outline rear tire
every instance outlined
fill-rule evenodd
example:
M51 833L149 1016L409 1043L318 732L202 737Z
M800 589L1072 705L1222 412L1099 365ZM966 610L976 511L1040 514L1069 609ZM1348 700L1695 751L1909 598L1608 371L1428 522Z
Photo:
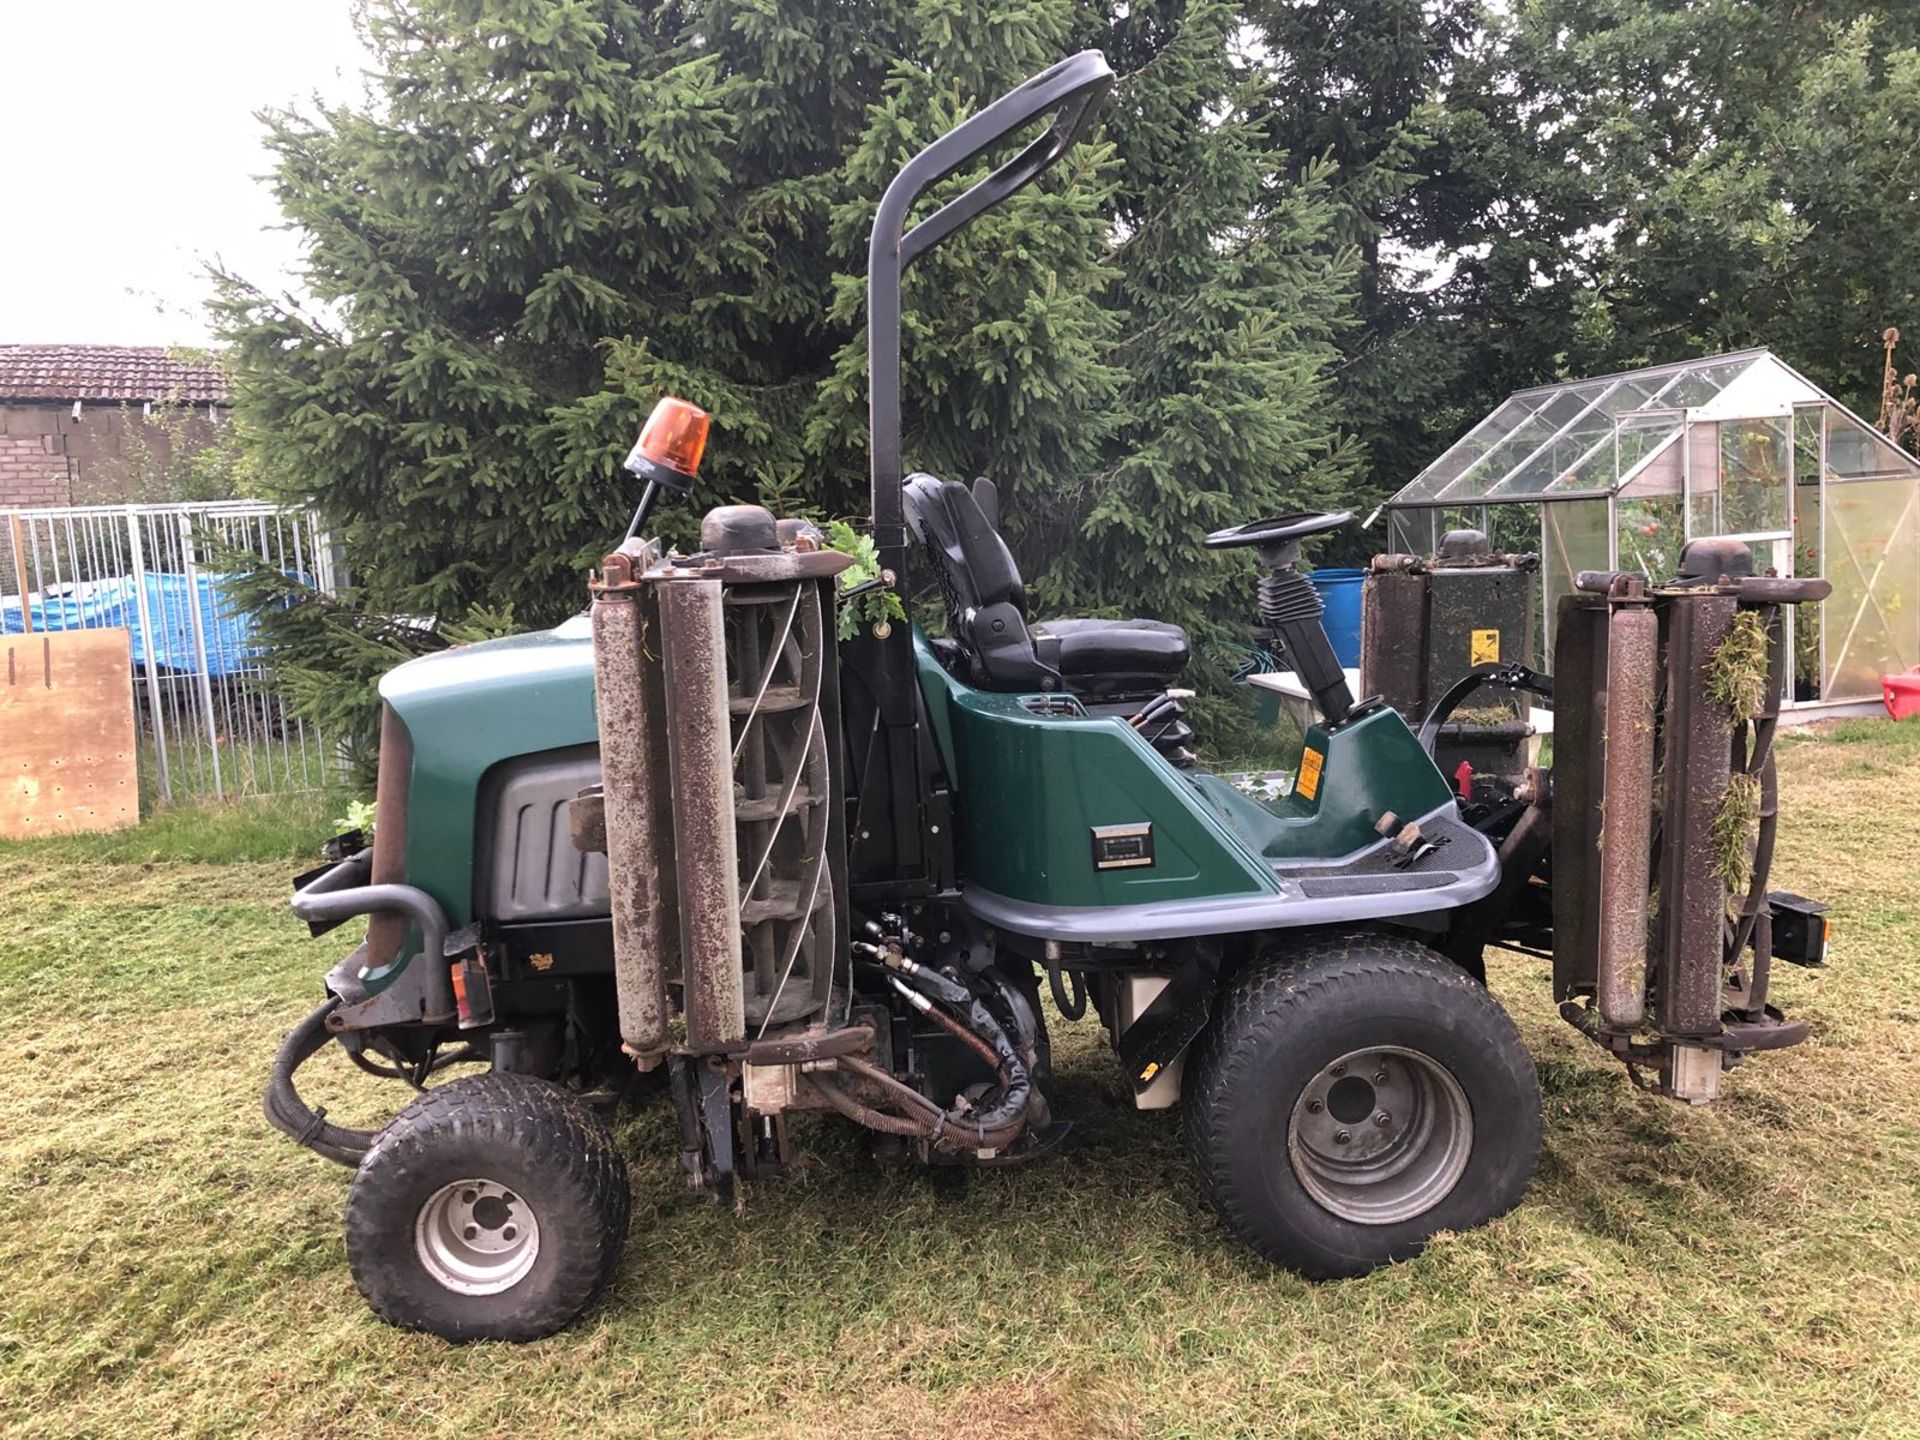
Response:
M1201 1044L1183 1106L1183 1125L1206 1191L1231 1229L1262 1255L1310 1278L1351 1277L1417 1254L1434 1232L1470 1229L1506 1212L1522 1199L1537 1162L1542 1130L1536 1071L1511 1021L1487 990L1439 955L1407 939L1375 934L1304 936L1233 977Z
M389 1323L455 1340L533 1340L566 1326L602 1291L617 1267L629 1221L631 1199L626 1165L606 1125L583 1100L557 1084L517 1074L488 1074L458 1080L420 1095L377 1136L356 1171L346 1210L346 1246L355 1281L372 1309Z

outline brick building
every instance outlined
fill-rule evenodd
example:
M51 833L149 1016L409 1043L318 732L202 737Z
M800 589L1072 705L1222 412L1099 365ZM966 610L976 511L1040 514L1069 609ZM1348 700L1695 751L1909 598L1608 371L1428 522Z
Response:
M160 347L0 344L0 506L82 505L163 498L154 489L177 448L204 444L224 420L229 394L226 378L216 361L181 356Z

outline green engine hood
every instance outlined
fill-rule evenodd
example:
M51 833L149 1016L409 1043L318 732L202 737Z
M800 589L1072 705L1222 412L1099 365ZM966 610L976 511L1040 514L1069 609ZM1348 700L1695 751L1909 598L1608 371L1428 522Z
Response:
M402 664L381 679L380 694L406 727L412 742L406 853L408 882L435 896L456 928L471 922L477 802L481 780L493 765L516 756L597 741L590 624L583 615L550 630L463 646Z

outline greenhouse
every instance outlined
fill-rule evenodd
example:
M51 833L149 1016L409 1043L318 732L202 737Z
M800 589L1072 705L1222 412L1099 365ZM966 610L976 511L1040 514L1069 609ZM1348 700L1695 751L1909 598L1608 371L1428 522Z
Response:
M1582 570L1638 570L1658 582L1672 579L1681 544L1700 536L1732 537L1752 545L1755 573L1824 575L1833 583L1831 598L1793 614L1794 704L1826 708L1880 699L1882 676L1920 665L1920 462L1763 348L1529 389L1512 395L1402 489L1386 506L1388 549L1430 555L1448 529L1484 530L1500 549L1541 554L1542 646L1550 648L1554 608Z

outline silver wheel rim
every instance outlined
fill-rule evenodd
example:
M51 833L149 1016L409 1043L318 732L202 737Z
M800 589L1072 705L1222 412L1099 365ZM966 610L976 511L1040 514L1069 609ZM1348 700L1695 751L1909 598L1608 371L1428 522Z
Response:
M448 1289L467 1295L481 1296L502 1293L526 1277L539 1253L539 1224L529 1204L515 1192L495 1181L473 1177L441 1187L422 1205L415 1222L416 1254L429 1275Z
M1456 1186L1473 1150L1473 1121L1465 1095L1454 1075L1432 1058L1399 1046L1354 1050L1329 1063L1308 1082L1294 1104L1288 1131L1288 1154L1295 1175L1314 1201L1336 1216L1358 1224L1385 1225L1411 1220L1438 1205Z

